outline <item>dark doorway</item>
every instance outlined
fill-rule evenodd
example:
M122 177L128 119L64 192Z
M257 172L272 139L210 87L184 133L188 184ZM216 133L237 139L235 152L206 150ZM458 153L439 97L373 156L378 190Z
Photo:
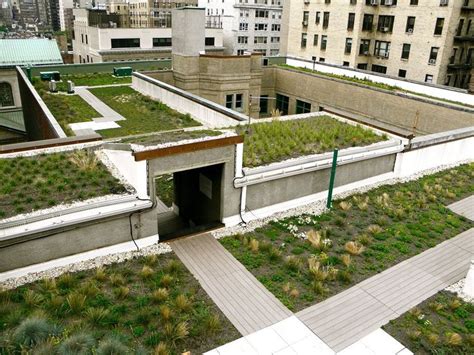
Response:
M221 222L221 196L223 164L219 164L185 171L177 172L173 173L173 205L171 209L158 215L158 232L162 241L210 230L222 226Z

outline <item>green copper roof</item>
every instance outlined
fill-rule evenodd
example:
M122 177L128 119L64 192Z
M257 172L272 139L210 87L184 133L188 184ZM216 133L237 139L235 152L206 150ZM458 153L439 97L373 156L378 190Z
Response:
M0 39L0 67L22 65L34 65L57 64L62 64L63 62L59 49L55 40L43 39Z

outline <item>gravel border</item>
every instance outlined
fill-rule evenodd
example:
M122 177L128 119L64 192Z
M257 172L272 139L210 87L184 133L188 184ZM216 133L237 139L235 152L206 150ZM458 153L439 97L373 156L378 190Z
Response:
M474 304L474 297L472 297L464 293L463 294L463 290L466 278L464 278L459 281L451 285L444 289L447 291L457 294L457 296L463 300L463 301Z

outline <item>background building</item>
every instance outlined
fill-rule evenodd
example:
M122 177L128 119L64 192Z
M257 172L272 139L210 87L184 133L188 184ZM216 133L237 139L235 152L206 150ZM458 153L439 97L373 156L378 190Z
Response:
M226 53L242 55L246 52L256 52L266 55L278 55L280 51L280 38L283 4L283 0L233 0L229 1L215 0L199 0L199 6L206 7L206 13L209 19L222 24L224 35L224 45L226 48Z
M282 48L284 55L297 57L356 68L424 82L450 85L463 88L468 88L474 56L474 28L471 24L474 17L474 0L468 0L343 0L293 0L284 3L283 35L284 41Z

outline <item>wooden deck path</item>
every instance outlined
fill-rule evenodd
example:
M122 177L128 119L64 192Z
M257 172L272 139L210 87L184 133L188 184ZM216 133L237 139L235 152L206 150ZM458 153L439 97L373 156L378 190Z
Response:
M210 234L203 234L197 236L175 240L169 244L180 259L198 280L203 288L215 303L241 334L245 336L292 316L291 312L272 294Z
M474 256L474 228L465 232L360 283L347 290L296 314L312 331L335 351L340 351L408 310L441 290L464 277L469 267L470 261Z
M454 203L448 206L448 208L452 210L453 212L463 216L469 219L474 221L474 195L471 196L460 201Z

